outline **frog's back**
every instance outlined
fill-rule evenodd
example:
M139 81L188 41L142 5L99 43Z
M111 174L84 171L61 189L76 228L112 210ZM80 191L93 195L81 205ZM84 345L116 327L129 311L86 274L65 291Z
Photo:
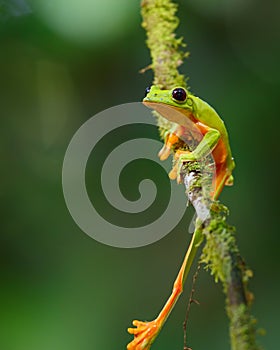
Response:
M220 142L219 142L217 151L221 150L226 153L226 162L229 170L233 170L235 166L234 160L233 160L229 142L229 137L224 122L220 117L213 107L209 105L209 104L198 97L192 95L188 96L194 101L194 107L193 112L195 119L209 128L212 128L217 130L220 132L221 136Z

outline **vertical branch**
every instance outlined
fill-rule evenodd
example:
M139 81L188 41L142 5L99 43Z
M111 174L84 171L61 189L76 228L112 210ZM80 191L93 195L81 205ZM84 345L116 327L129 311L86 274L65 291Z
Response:
M201 259L214 277L216 281L221 281L226 298L226 309L230 324L231 350L260 350L256 342L255 322L250 313L249 307L250 295L247 291L247 282L250 272L243 263L239 254L234 234L234 229L227 224L226 219L227 208L218 202L212 202L210 216L203 224L203 234L206 238L206 242ZM175 34L179 21L176 16L177 6L170 0L141 0L141 11L143 19L142 25L147 34L147 45L150 50L152 62L150 66L154 73L154 84L162 88L167 89L177 86L187 87L186 78L178 71L178 67L183 63L183 59L189 54L181 49L186 47L181 37L177 38ZM200 163L186 163L181 174L187 190L188 197L196 209L209 203L209 198L206 198L202 187L204 173L200 168ZM159 127L164 122L166 128L166 123L159 117Z
M188 53L180 49L187 46L183 42L183 37L177 38L175 32L180 20L176 17L177 7L171 0L143 0L141 3L141 12L143 20L142 25L147 34L147 45L150 51L152 62L150 66L154 72L154 84L166 89L172 88L174 85L186 87L186 81L185 76L179 73L178 68L183 62L184 57L188 57Z
M210 270L216 282L221 281L226 299L226 311L230 322L229 329L232 350L259 350L260 348L256 341L256 320L250 315L250 307L253 298L251 293L247 289L248 278L252 276L252 271L247 268L242 259L239 253L235 237L235 229L227 224L226 217L228 213L228 209L221 204L215 202L215 208L213 208L211 215L211 221L204 230L206 241L201 258L201 261L206 264L206 268Z

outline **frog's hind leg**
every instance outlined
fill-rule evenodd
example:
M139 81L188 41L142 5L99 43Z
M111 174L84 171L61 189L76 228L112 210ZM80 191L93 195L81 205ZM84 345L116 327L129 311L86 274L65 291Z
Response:
M232 176L230 171L229 171L226 163L223 163L216 166L216 174L213 185L214 189L213 194L213 199L216 200L220 194L222 190L225 185L229 186L233 185L233 176Z

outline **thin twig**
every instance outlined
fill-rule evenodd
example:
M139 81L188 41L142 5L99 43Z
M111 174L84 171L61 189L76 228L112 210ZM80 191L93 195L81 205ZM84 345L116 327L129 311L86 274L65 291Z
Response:
M199 303L195 298L194 300L195 286L198 276L201 266L200 262L197 267L196 271L193 276L192 282L192 286L186 311L185 319L183 324L184 342L184 350L193 350L187 346L187 322L188 322L191 305L193 303L199 305Z

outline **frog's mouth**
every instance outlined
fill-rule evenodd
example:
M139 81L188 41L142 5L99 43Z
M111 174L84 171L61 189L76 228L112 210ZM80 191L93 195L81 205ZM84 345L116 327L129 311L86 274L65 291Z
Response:
M191 130L196 122L196 121L193 115L189 110L169 105L165 103L157 102L153 102L145 100L144 99L143 104L148 107L152 109L157 112L163 117L169 121L175 123L180 124L178 125L183 126Z

